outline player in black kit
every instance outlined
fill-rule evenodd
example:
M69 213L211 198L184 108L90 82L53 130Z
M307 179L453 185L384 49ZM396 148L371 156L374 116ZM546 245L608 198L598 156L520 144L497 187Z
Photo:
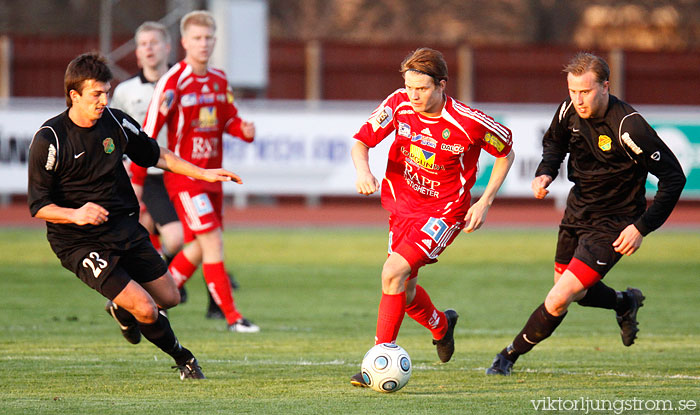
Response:
M158 312L158 307L166 309L179 303L179 293L162 259L150 242L147 231L138 223L139 205L122 162L123 154L144 167L153 166L206 181L241 181L238 176L223 169L202 169L181 159L146 135L135 120L121 111L106 107L112 74L104 58L97 54L89 53L78 56L68 65L64 79L67 110L44 123L33 138L29 151L28 200L31 215L47 221L47 239L63 266L73 272L84 282L115 304L115 316L124 330L135 327L146 338L174 359L181 378L205 378L192 352L180 345L165 315Z
M619 293L600 281L623 255L632 255L641 245L643 237L661 226L671 213L685 185L685 176L675 156L638 112L609 93L609 67L602 58L588 53L578 53L566 67L569 96L561 105L543 139L543 156L535 174L532 187L535 197L541 200L548 193L546 189L557 175L561 164L568 152L568 179L573 182L560 228L555 257L554 285L543 303L532 314L523 329L508 346L499 353L486 373L492 375L509 375L517 358L551 335L564 318L572 301L584 306L615 310L617 321L621 329L622 342L626 346L633 344L638 331L637 312L645 297L639 289L631 288ZM658 178L658 190L652 204L646 208L645 183L649 172Z

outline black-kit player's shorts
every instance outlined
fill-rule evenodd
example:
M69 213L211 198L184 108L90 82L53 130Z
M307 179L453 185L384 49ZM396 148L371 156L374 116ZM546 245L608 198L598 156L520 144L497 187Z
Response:
M143 231L143 236L128 242L122 249L97 242L92 246L82 245L73 249L62 250L58 255L63 266L74 273L80 279L89 286L110 300L114 299L127 285L131 279L141 284L155 280L167 272L167 266L150 241L147 233Z
M619 230L614 232L593 230L588 228L580 228L564 226L560 226L559 231L555 257L555 262L559 264L568 264L574 257L583 262L596 272L602 277L619 261L622 255L614 250L613 243L619 236Z
M161 226L170 223L179 221L176 211L171 201L164 184L162 174L148 174L145 179L144 183L142 199L148 212L156 223Z

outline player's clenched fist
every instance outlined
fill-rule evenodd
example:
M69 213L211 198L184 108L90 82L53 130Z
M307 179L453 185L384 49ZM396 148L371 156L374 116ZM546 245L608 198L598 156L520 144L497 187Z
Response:
M252 122L247 121L243 120L241 123L240 127L241 131L242 132L244 137L241 137L247 142L251 142L253 141L256 134L255 124Z
M379 183L375 177L370 173L358 173L358 177L356 183L356 188L358 193L365 195L370 195L376 192L379 188Z
M551 176L547 175L541 175L532 180L531 185L535 198L540 199L544 199L549 192L546 188L550 185L553 180Z

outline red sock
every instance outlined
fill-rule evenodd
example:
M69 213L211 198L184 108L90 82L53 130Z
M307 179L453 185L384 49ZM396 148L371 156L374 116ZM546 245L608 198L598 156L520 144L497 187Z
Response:
M149 238L152 244L156 250L160 253L162 253L161 250L162 248L159 236L156 234L151 234L153 233L149 234Z
M209 264L203 264L202 269L207 286L214 300L224 314L228 324L232 324L242 317L235 306L230 281L226 272L223 262Z
M181 250L172 260L168 268L179 289L184 285L184 284L192 275L195 271L197 267L190 262L186 257Z
M406 303L406 297L405 292L397 294L382 294L379 307L377 325L376 331L375 344L395 342L405 313Z
M413 319L431 331L434 339L439 340L443 338L447 330L447 320L443 312L436 309L426 291L419 285L417 285L414 299L411 304L406 306L406 313Z

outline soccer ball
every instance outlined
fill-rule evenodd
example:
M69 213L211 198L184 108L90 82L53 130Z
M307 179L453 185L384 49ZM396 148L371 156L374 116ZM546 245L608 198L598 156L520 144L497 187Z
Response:
M408 353L401 347L392 343L382 343L374 346L366 353L363 359L361 369L362 376L367 385L376 391L388 393L397 391L405 386L408 382L412 372L412 364Z

